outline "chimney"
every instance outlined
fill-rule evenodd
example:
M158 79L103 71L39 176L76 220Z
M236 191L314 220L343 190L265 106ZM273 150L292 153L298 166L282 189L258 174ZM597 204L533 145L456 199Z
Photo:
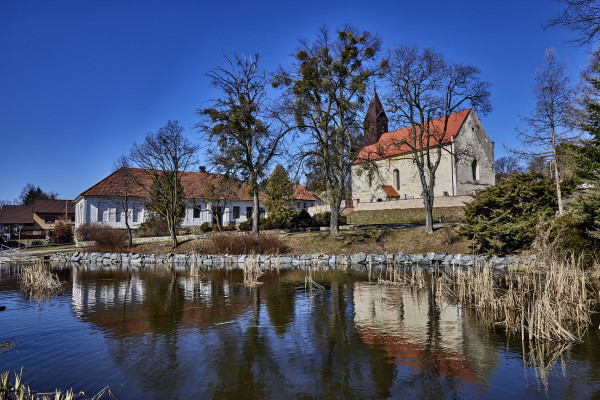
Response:
M204 172L205 174L206 170L206 166L199 166L199 172Z

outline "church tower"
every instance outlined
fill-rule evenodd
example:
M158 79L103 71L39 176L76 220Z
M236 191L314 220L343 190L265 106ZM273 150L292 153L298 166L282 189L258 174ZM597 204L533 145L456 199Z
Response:
M388 119L375 89L367 111L364 123L364 144L365 146L377 143L379 140L382 134L388 132Z

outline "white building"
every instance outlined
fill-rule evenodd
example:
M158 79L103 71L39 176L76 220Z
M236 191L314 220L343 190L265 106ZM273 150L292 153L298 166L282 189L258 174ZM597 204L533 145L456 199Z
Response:
M413 130L411 126L388 132L388 120L377 94L374 93L365 120L365 143L352 167L352 198L362 203L369 202L383 202L393 200L402 200L422 197L422 188L417 167L414 162ZM494 143L490 140L474 110L468 109L449 115L445 135L443 127L446 121L443 117L429 121L430 143L422 145L431 153L433 163L437 157L437 149L441 147L441 160L436 172L436 180L434 190L434 197L471 195L479 189L495 185L494 160Z
M149 216L144 207L145 200L150 181L150 177L143 170L134 168L123 168L108 176L79 195L75 200L75 221L76 227L82 224L99 222L107 224L113 227L126 229L124 199L127 192L129 213L127 217L131 227L135 229ZM213 217L212 208L217 206L214 202L207 200L206 189L211 183L215 183L222 175L207 173L203 171L197 172L183 172L181 182L186 195L192 199L187 205L181 227L199 226L206 222L213 224ZM237 182L236 187L228 189L218 202L221 209L219 213L213 213L220 217L223 226L233 223L238 224L245 221L252 216L253 206L252 198L246 194L246 183ZM262 208L263 196L261 192L259 197L261 209L261 217L265 217Z

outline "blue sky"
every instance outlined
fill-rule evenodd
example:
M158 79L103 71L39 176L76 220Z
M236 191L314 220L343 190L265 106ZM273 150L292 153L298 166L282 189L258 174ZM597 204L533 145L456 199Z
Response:
M496 145L496 159L507 154L502 144L515 144L515 128L519 123L519 114L527 114L533 107L531 89L536 70L542 63L545 49L552 46L568 64L575 81L589 59L586 50L566 43L569 33L559 29L543 30L541 25L557 12L557 4L552 0L502 1L391 1L387 2L349 1L221 1L64 1L0 0L0 133L1 145L0 199L15 199L27 182L58 193L60 198L73 198L109 174L118 156L129 151L132 145L170 120L179 120L191 140L198 141L196 108L206 106L208 100L215 97L204 74L223 60L223 54L261 52L264 67L272 71L279 65L290 65L292 52L300 37L312 39L323 24L335 29L347 23L380 35L386 48L396 43L413 43L442 52L452 61L471 64L481 68L483 78L492 82L492 113L482 118L484 127Z

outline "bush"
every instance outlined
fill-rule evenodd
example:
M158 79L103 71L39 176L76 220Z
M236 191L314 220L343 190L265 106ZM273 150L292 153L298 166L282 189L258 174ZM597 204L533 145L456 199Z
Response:
M44 242L43 241L39 239L36 239L31 242L31 246L43 246L44 244Z
M330 224L331 217L330 212L325 212L321 213L318 213L313 216L314 221L316 226L324 227L328 227ZM344 225L348 222L346 216L340 215L339 218L339 223L340 225Z
M212 230L212 226L207 222L205 222L200 225L200 230L205 233L210 231Z
M138 232L139 236L144 237L151 237L170 236L168 225L166 219L156 216L151 214L150 218L139 225Z
M517 175L503 181L499 184L482 190L476 193L472 202L465 206L465 223L459 232L476 242L480 250L493 254L503 254L510 253L530 247L536 235L536 226L556 213L557 203L554 184L551 179L540 174L529 173Z
M110 252L125 252L129 251L129 247L127 246L128 236L126 231L122 230L98 223L86 223L77 228L76 233L77 240L82 241L91 241L95 242L95 245L88 248L87 251Z
M72 243L73 239L72 226L67 224L64 221L60 220L56 222L56 223L54 228L52 232L52 237L53 243L57 244L68 243Z
M284 243L277 235L261 233L257 235L243 234L234 235L226 234L216 234L209 240L201 244L198 250L202 253L207 254L233 254L237 255L248 254L278 254L289 251Z
M240 223L238 227L240 231L247 232L251 231L252 229L253 218L251 217L247 219L248 220L241 223Z

